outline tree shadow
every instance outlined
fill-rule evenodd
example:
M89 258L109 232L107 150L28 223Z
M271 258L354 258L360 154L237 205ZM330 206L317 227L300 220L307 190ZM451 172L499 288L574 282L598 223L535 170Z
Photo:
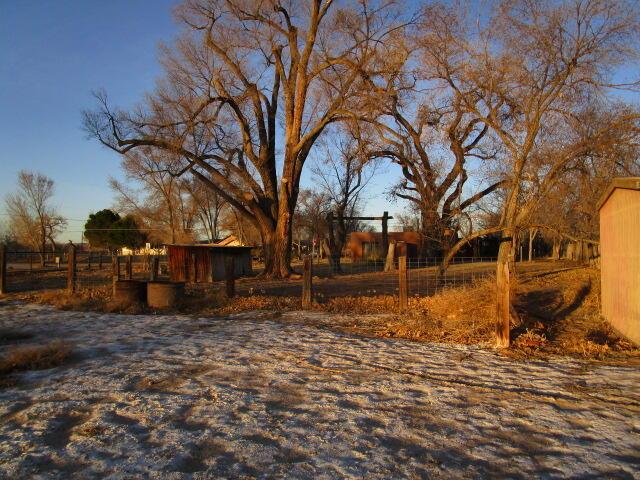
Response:
M590 280L578 289L570 303L566 303L562 290L558 288L552 288L527 292L519 296L516 303L516 309L521 316L522 323L512 331L516 337L527 330L543 331L549 340L554 340L559 332L559 327L561 323L582 306L592 289Z

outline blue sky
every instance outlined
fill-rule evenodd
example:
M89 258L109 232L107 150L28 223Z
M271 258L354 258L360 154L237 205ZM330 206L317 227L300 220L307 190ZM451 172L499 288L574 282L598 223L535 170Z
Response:
M88 213L110 206L113 196L107 185L107 176L119 173L119 160L117 155L86 139L81 129L81 109L93 106L92 89L105 88L121 107L131 105L141 99L144 92L153 88L155 79L161 72L157 61L158 41L171 39L178 31L171 14L175 0L117 0L99 1L77 0L0 0L0 166L0 212L4 213L4 195L13 189L17 172L23 168L41 171L55 180L57 188L55 201L63 214L71 219L86 219ZM81 230L83 222L69 221L69 231L60 240L79 240L80 234L70 230Z
M114 196L108 186L108 176L119 176L119 157L92 140L87 140L81 128L81 110L94 107L91 91L104 88L116 105L126 108L141 100L145 92L153 88L155 80L162 72L158 62L158 45L160 41L170 42L180 29L172 17L172 9L178 0L0 0L0 166L0 221L7 219L4 207L4 195L14 189L15 179L20 169L37 170L53 178L56 184L55 202L62 214L70 219L68 230L59 239L78 241L87 213L112 206ZM369 206L374 210L394 210L400 206L385 205L383 196L374 194ZM379 179L371 183L371 193L381 193L386 182Z
M0 0L0 167L0 221L5 220L4 195L13 190L17 173L21 169L37 170L53 178L57 187L55 202L63 215L69 218L69 228L59 239L78 241L87 213L112 206L114 196L108 186L108 176L119 176L119 156L86 137L81 128L81 110L95 106L91 91L104 88L118 106L126 108L141 100L145 92L153 89L155 79L162 74L158 60L158 45L161 40L169 43L179 30L170 12L178 0ZM402 204L389 204L383 192L386 186L398 177L396 170L388 168L386 174L378 175L369 186L366 213L380 215L384 209L394 213L402 210ZM308 169L303 178L303 186L311 183Z

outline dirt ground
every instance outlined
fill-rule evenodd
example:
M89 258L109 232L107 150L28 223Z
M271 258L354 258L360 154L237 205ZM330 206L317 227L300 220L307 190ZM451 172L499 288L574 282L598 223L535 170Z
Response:
M274 322L272 313L246 312L216 317L185 315L129 315L56 310L49 306L4 301L0 306L1 351L59 341L69 347L70 355L59 367L13 372L15 383L0 390L0 477L7 478L440 478L532 477L637 478L640 467L640 371L635 367L561 357L523 362L501 356L486 348L368 337L313 326L346 323L345 315L325 312L282 312Z

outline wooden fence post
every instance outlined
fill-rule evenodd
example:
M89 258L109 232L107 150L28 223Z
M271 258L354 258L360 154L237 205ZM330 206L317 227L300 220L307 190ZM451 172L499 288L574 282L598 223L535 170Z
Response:
M235 263L234 258L230 256L225 256L225 268L226 288L226 292L227 298L233 298L235 295Z
M132 259L133 255L128 255L126 258L126 279L131 280L133 277L133 263Z
M387 255L389 247L388 230L388 224L389 216L387 211L383 212L382 223L382 255Z
M8 289L7 286L7 277L6 273L7 267L7 252L5 244L0 244L0 294L6 294Z
M407 257L404 255L398 257L398 264L399 286L399 307L400 311L406 311L408 308L408 282L407 261Z
M76 291L76 278L77 274L76 255L76 247L73 243L69 243L68 250L68 261L67 284L67 288L68 292L73 293Z
M112 278L113 292L115 296L116 282L121 279L120 278L120 259L118 255L113 253L112 258Z
M303 268L302 303L302 309L310 309L312 306L312 257L308 255L304 256Z

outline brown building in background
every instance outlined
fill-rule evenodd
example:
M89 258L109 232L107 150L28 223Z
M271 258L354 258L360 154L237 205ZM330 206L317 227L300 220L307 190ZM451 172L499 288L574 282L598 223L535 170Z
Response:
M600 218L601 292L602 315L617 330L633 342L640 344L640 177L616 178L598 202Z
M346 246L346 253L355 261L385 258L386 252L382 252L383 246L382 232L352 232ZM421 234L417 232L389 232L388 235L389 242L404 242L405 246L396 249L395 256L405 255L410 258L414 258L418 256L421 242Z

